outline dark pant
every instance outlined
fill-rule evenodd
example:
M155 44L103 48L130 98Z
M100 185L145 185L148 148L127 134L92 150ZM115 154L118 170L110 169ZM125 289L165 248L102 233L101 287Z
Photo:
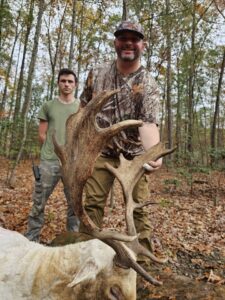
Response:
M41 229L44 224L44 212L47 201L57 184L61 179L61 170L59 161L44 161L42 160L39 167L40 169L41 178L39 181L35 181L35 187L33 195L33 205L29 215L28 222L28 229L25 235L29 240L38 241ZM64 186L64 192L67 202L67 231L79 231L79 222L78 217L76 217L73 211L70 201L68 192Z

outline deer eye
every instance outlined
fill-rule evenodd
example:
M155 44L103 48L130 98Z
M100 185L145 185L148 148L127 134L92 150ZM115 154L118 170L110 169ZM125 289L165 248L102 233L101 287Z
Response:
M114 286L110 288L110 293L112 297L112 300L122 300L124 299L121 292L120 288L118 286Z

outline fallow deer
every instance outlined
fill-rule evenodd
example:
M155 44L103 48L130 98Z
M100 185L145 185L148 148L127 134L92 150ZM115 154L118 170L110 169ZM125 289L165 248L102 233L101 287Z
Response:
M88 241L61 247L48 247L29 241L18 233L0 229L0 293L4 300L32 300L49 299L56 300L61 299L92 300L96 299L113 300L136 300L136 272L149 282L156 285L163 284L145 271L136 261L137 255L141 254L161 263L167 261L156 257L139 243L133 219L133 212L135 208L149 205L149 200L142 204L135 203L132 198L132 192L135 184L145 172L143 165L147 162L157 159L173 151L166 149L161 142L142 155L135 158L131 161L126 160L121 154L120 159L120 166L116 169L109 164L105 165L115 176L121 184L125 200L125 218L128 232L124 233L100 229L94 224L85 211L82 198L84 186L92 172L95 161L100 154L103 147L117 134L122 130L132 126L141 126L143 121L131 120L122 121L107 128L99 128L96 122L96 116L108 99L118 91L103 91L88 103L84 108L80 108L76 114L70 116L66 125L66 145L59 145L53 135L55 151L60 159L62 166L63 180L69 191L74 210L85 227L85 231L95 239Z

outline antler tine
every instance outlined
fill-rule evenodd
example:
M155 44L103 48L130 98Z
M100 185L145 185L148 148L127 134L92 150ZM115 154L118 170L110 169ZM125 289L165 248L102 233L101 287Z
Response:
M112 172L119 181L122 187L124 193L126 205L126 218L128 233L130 235L136 235L136 231L132 215L134 209L139 205L133 201L132 195L134 187L138 181L145 172L145 170L142 165L147 162L156 160L161 157L173 152L177 148L170 149L166 149L164 143L159 143L154 146L145 153L141 155L134 158L133 161L126 160L121 153L120 158L120 164L118 168L113 168L110 164L106 163L105 165L108 170Z
M162 282L159 281L154 278L141 267L135 260L130 253L130 249L123 243L111 239L107 239L103 241L106 243L114 249L117 254L114 259L114 263L120 267L125 268L132 268L146 280L151 283L155 285L162 285Z
M145 153L140 156L136 157L133 161L129 161L124 158L122 154L120 156L120 164L118 168L113 168L110 164L106 163L105 165L108 170L112 172L119 181L122 187L124 195L125 201L125 211L128 234L133 236L137 235L133 217L133 212L135 208L146 205L147 203L141 205L134 202L132 195L134 187L145 171L142 165L146 162L156 160L161 157L173 152L176 148L170 149L166 149L164 143L159 143L153 147ZM115 248L115 250L119 257L119 261L123 264L125 263L127 267L131 267L143 277L148 281L152 283L157 285L162 284L156 280L147 273L135 260L130 257L127 259L129 253L124 250L122 251ZM142 254L148 257L154 261L160 263L164 263L169 259L161 259L156 257L149 251L140 244L137 238L132 242L127 245L137 254L135 255ZM124 246L120 243L116 243L117 247L122 248ZM116 245L110 245L113 247Z
M129 120L118 123L106 128L99 128L95 120L96 114L111 96L118 92L118 90L112 91L103 91L90 101L84 108L80 108L77 113L74 114L69 117L66 124L66 142L64 146L58 144L53 134L53 142L55 147L55 151L61 161L62 167L62 176L65 185L68 189L73 207L75 212L79 217L81 221L85 226L88 233L100 239L111 238L126 241L132 241L135 237L125 235L117 232L107 231L106 230L102 231L94 224L87 214L83 206L82 199L83 190L86 182L92 173L95 161L101 152L102 148L107 144L112 137L122 130L129 127L136 127L142 125L142 121L133 120Z

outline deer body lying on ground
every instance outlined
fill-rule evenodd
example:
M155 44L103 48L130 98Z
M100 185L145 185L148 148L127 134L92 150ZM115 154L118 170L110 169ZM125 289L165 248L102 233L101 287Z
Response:
M6 300L68 300L72 299L81 300L90 300L99 299L110 300L136 300L136 272L131 269L124 269L113 265L113 260L116 252L110 247L101 241L96 239L60 247L49 247L30 241L19 233L0 228L0 298Z
M66 124L66 145L59 145L53 136L55 151L61 162L63 181L68 190L73 208L85 228L85 232L97 239L78 244L55 248L49 248L29 241L20 234L1 229L0 244L0 296L5 300L45 300L71 299L82 300L136 300L136 272L146 280L158 286L162 283L154 279L136 262L137 254L145 255L157 262L167 261L158 259L149 251L140 244L134 223L133 214L134 209L148 205L149 201L139 204L133 201L132 194L134 187L145 171L143 167L145 163L159 158L171 152L160 143L145 153L129 161L120 155L120 166L116 169L109 164L105 165L115 176L121 184L125 201L125 217L127 228L127 233L99 229L91 220L84 209L82 196L85 184L91 175L96 160L104 146L121 131L129 127L137 127L142 125L142 121L132 120L123 121L106 128L99 128L96 122L96 116L108 99L118 91L103 91L89 102L84 108L80 108L76 114L70 116Z

